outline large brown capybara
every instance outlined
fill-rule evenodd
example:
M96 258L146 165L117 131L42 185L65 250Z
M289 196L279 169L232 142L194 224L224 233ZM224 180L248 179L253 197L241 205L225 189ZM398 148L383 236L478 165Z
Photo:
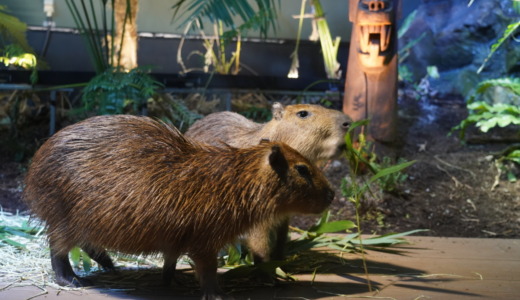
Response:
M73 272L67 254L75 246L79 246L106 270L115 267L105 249L134 254L163 253L165 260L163 274L165 282L171 282L178 256L185 253L195 262L195 268L205 299L218 298L221 293L216 280L217 252L253 227L279 219L293 213L316 214L324 210L333 199L334 193L321 171L295 150L280 142L264 142L250 148L216 147L200 144L184 137L174 128L146 117L118 115L94 117L62 129L42 145L33 158L25 182L24 198L33 214L45 222L48 230L52 266L58 283L62 285L80 285L84 282Z
M246 148L256 144L261 140L279 141L285 143L299 152L313 163L321 163L337 156L345 150L345 135L352 122L351 118L339 111L322 107L318 105L302 104L283 106L279 103L274 103L272 109L273 119L265 124L256 123L239 114L232 112L220 112L211 114L193 124L186 132L186 136L205 143L221 146L225 144L240 148ZM289 217L274 220L271 224L263 223L262 226L256 227L248 234L247 243L255 258L255 262L284 259L285 246L288 232Z

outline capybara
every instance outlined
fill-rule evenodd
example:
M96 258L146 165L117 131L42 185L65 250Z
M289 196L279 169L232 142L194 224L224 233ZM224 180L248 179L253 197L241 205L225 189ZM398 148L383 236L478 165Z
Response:
M58 283L62 285L81 285L82 281L72 270L67 253L77 244L104 268L109 269L114 267L105 249L134 254L163 253L165 259L163 274L165 282L171 281L179 255L185 253L194 261L197 275L205 298L216 298L220 293L216 279L217 251L254 227L292 213L314 214L323 211L333 199L334 193L322 172L298 152L283 143L265 141L249 148L213 147L189 140L172 127L146 117L121 115L94 117L64 128L44 143L34 156L26 177L23 196L33 214L45 222L47 226L52 265Z
M272 107L272 120L264 124L256 123L239 114L232 112L220 112L211 114L193 124L186 132L186 136L205 143L221 146L225 144L240 148L246 148L256 144L261 140L279 141L285 143L299 152L312 162L319 163L330 159L341 154L345 147L344 137L352 121L350 117L337 110L328 109L318 105L305 104L289 105L285 107L279 103L274 103ZM261 227L257 227L250 232L247 239L247 243L255 258L255 262L267 261L272 259L279 260L284 258L285 247L288 231L289 217L282 219L278 219L271 224L263 223Z

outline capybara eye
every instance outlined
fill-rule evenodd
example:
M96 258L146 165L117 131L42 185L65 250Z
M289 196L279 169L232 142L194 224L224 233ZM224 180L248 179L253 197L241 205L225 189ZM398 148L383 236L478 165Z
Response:
M308 111L304 110L303 110L301 111L300 111L296 113L298 117L302 118L302 119L306 118L310 116L310 113Z
M295 165L295 169L297 170L300 175L300 176L308 178L311 176L308 167L305 165Z

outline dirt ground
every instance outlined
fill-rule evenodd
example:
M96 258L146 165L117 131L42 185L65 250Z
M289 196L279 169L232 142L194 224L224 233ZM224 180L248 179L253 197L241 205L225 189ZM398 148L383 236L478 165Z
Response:
M398 141L385 153L394 158L402 158L408 161L416 159L416 163L406 170L407 178L393 193L381 193L376 189L362 204L363 232L381 234L391 232L402 232L415 229L430 229L420 235L451 237L489 237L520 238L520 182L509 182L503 173L497 180L498 170L492 157L511 144L495 142L503 132L492 133L483 138L479 135L474 135L474 140L478 138L480 143L463 145L456 135L451 136L447 135L451 128L459 123L467 114L463 100L457 97L446 97L440 100L432 99L420 101L401 93L399 104L399 126ZM13 157L6 154L3 144L0 150L0 204L4 211L26 210L20 200L23 176L26 169L26 162L14 162ZM333 219L354 219L354 208L341 193L340 185L343 178L349 174L349 168L345 158L329 163L326 173L332 183L337 189L336 198L331 207ZM292 224L299 227L310 226L317 217L295 217ZM518 140L518 130L512 134Z
M416 160L415 164L404 171L409 177L393 192L368 196L364 204L365 209L364 220L362 227L365 233L377 233L402 232L414 229L429 229L419 234L424 235L450 237L491 237L520 238L520 182L509 182L503 172L499 175L493 156L511 145L510 139L518 139L518 127L512 131L496 130L485 135L475 130L468 130L467 144L462 144L457 133L447 136L451 129L468 115L463 99L455 96L437 100L415 100L405 95L400 98L398 141L388 153L395 158L402 158L407 161ZM353 219L353 206L347 203L338 189L339 198L333 203L334 218L343 219ZM341 161L327 171L330 180L337 186L348 171L347 162ZM519 174L517 166L512 166L513 173ZM501 144L502 140L510 140Z

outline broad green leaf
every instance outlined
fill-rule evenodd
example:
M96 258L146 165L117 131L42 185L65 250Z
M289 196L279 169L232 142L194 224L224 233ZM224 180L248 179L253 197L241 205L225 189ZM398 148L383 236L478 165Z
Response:
M317 228L316 228L315 232L319 234L328 233L333 233L343 231L356 227L356 226L353 221L346 220L342 220L340 221L336 221L322 224L322 225Z
M417 13L417 9L413 11L404 19L404 20L398 31L398 37L399 39L407 32L410 27L410 26L415 18Z
M383 169L378 172L373 176L370 178L369 183L373 183L374 182L378 179L387 175L398 172L412 165L417 161L414 160L412 161L406 162L396 165Z
M74 266L74 267L79 268L79 267L81 260L81 251L79 247L75 247L69 252L70 254L70 258Z
M345 252L351 252L356 251L352 249L354 248L352 244L342 244L344 245L338 244L329 244L327 247L331 249L340 251Z
M7 238L5 234L0 234L0 241L4 242L5 243L15 247L19 249L26 249L25 245L16 241L12 240L8 238Z
M14 235L25 238L29 239L33 239L34 237L34 236L23 231L22 228L18 227L7 226L3 226L1 227L0 228L0 232L4 232L9 234Z
M230 245L227 250L228 254L228 257L226 261L226 265L231 266L240 263L241 254L240 251L236 245Z
M90 257L83 251L81 251L82 253L83 270L88 273L89 272L91 271L92 261Z

